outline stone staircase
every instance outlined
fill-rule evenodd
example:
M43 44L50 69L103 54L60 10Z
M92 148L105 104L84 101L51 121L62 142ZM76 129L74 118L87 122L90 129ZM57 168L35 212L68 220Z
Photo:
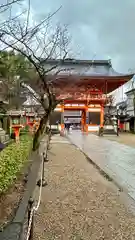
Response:
M99 130L99 136L108 135L115 135L116 137L117 133L117 127L115 126L109 125L105 125L102 130Z
M115 128L111 129L104 129L103 131L103 135L117 135L117 132L113 129Z

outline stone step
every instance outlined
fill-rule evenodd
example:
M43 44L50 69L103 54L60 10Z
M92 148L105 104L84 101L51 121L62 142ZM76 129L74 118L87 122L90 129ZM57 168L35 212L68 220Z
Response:
M113 129L104 129L103 131L103 135L117 135L117 132Z
M99 129L99 136L108 135L117 135L117 128L111 125L105 125L104 127Z

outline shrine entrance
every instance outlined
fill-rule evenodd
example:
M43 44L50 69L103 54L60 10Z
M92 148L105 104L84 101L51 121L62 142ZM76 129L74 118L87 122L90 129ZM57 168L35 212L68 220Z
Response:
M99 130L99 128L103 126L104 116L104 110L101 99L100 102L100 104L96 104L76 103L66 103L63 105L58 105L53 115L55 119L56 124L58 121L56 117L57 116L59 115L59 120L60 128L63 129L66 127L64 126L68 124L71 126L72 124L73 128L73 129L77 129L82 131L83 132L94 132Z
M99 130L99 129L103 124L103 112L101 110L101 105L95 104L96 105L91 104L91 105L82 104L82 106L78 106L78 108L77 108L74 106L68 106L68 109L65 103L64 109L64 113L68 111L73 112L79 110L80 115L78 119L78 129L80 125L81 132L94 132ZM67 119L70 120L70 118ZM72 124L72 121L71 122Z
M65 104L64 107L64 113L63 111L64 119L64 124L65 124L69 123L68 124L73 127L74 130L75 126L76 126L77 129L82 131L83 132L87 132L88 130L88 115L87 106L86 108L85 104L81 104L81 106L80 106L76 104ZM74 114L67 116L69 111L70 115L72 113L77 113L78 111L79 115L74 118ZM70 117L71 115L72 117L72 118Z
M71 126L72 126L72 130L80 130L81 128L81 122L82 110L74 109L76 110L64 110L63 115L64 119L64 123L65 125L68 124Z
M116 72L113 68L110 60L85 60L67 59L63 61L57 60L52 59L44 64L48 64L44 67L49 67L53 69L48 75L49 79L51 78L51 81L56 98L61 104L58 105L55 110L56 111L61 113L61 128L64 128L64 111L81 111L81 130L84 132L98 131L100 127L103 131L105 125L104 116L104 109L105 105L109 102L108 94L116 89L121 86L132 78L134 74L121 74ZM52 67L57 66L59 67L55 67L55 71Z
M64 123L65 127L66 125L68 126L72 126L72 129L81 130L85 132L86 130L87 132L87 124L88 122L86 120L88 115L86 109L85 110L85 105L83 106L79 106L77 107L72 105L76 105L74 104L71 105L73 106L68 106L68 108L65 104L64 109L63 115L64 117Z

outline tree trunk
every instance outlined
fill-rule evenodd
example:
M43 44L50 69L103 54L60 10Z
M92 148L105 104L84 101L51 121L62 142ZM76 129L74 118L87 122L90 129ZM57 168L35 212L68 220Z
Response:
M40 122L40 123L39 127L34 136L33 143L33 151L36 151L39 146L40 140L40 138L44 132L44 131L46 127L46 126L50 113L48 112L47 114L43 116Z
M44 132L45 128L46 128L47 122L49 119L49 117L52 111L54 110L58 103L56 101L55 103L54 101L53 105L53 107L51 103L50 106L48 110L42 118L40 122L40 123L39 127L34 136L33 143L33 151L36 151L38 149L40 142L40 138Z

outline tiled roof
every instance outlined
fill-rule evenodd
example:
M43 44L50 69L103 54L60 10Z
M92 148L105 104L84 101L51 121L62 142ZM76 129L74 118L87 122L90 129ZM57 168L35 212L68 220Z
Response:
M130 73L124 74L116 72L112 67L111 61L109 60L83 60L67 59L63 61L61 60L50 59L46 61L42 61L42 64L44 64L46 69L47 70L51 70L49 69L53 68L52 71L48 71L48 74L53 74L57 73L57 77L58 76L66 75L64 76L73 75L77 75L86 77L90 77L92 76L97 77L101 77L105 76L110 77L121 77L128 76L132 78L133 74Z

